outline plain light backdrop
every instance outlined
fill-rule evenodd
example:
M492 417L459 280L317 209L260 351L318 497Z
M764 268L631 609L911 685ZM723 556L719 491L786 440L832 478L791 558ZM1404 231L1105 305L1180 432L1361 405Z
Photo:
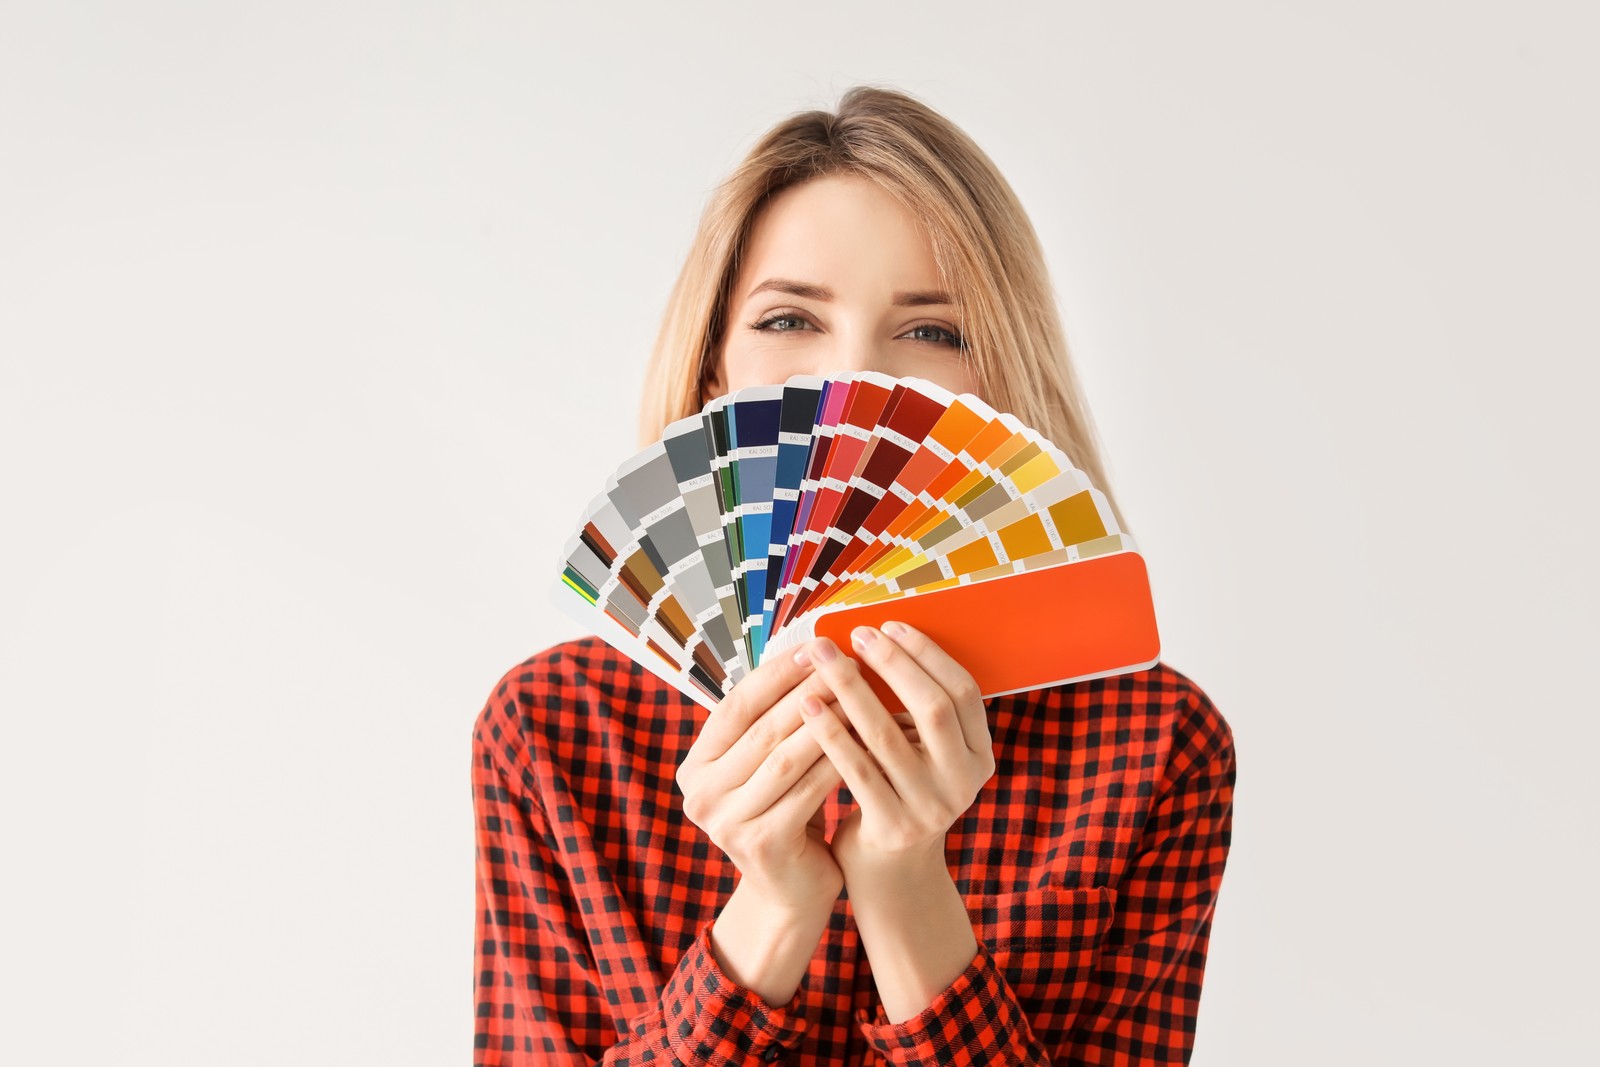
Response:
M575 5L470 2L0 2L0 899L0 1060L17 1064L426 1064L470 1062L473 899L469 731L497 679L529 654L578 633L545 600L555 556L605 475L632 452L641 370L667 295L709 192L767 127L865 81L911 91L967 130L1009 176L1040 234L1114 485L1150 565L1166 660L1205 688L1234 729L1239 763L1233 844L1212 933L1194 1064L1543 1063L1592 1053L1596 980L1595 410L1600 229L1595 17L1585 3L1008 3Z

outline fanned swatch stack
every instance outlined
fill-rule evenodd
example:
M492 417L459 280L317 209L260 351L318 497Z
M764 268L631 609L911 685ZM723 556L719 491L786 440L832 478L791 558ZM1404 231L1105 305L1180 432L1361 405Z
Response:
M969 394L955 395L928 381L867 373L826 378L795 376L782 385L742 389L709 402L700 414L672 423L659 440L621 465L590 505L565 548L553 594L560 608L708 709L764 659L817 636L829 636L848 652L851 629L897 618L929 636L973 675L985 697L1146 669L1158 662L1159 644L1146 568L1131 538L1120 530L1106 498L1065 455L1037 432ZM892 690L868 672L879 697L898 708Z

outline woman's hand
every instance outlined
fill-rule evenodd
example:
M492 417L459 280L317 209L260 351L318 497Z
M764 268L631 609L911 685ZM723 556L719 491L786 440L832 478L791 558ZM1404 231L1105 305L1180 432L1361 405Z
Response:
M842 874L823 837L819 818L822 804L841 781L812 734L801 727L801 699L809 693L827 692L803 657L776 654L739 681L714 710L677 771L685 816L723 850L741 873L741 886L755 891L771 910L810 915L824 901L831 905L842 886Z
M916 1017L971 964L979 948L964 902L946 863L945 844L947 829L966 812L995 770L993 745L979 689L970 674L928 638L903 624L888 622L881 631L859 626L851 636L856 654L886 682L905 707L916 729L914 738L902 733L903 722L888 713L855 664L825 638L812 643L810 655L861 743L816 697L804 696L805 723L848 786L859 806L836 829L831 845L846 882L857 927L886 1016L896 1023Z
M909 864L943 862L945 836L950 826L965 813L996 769L985 707L973 677L928 637L901 623L889 622L880 630L859 626L851 636L856 654L888 684L907 710L916 730L911 736L902 729L904 716L891 716L862 675L859 665L824 637L811 644L810 657L852 730L817 697L802 694L806 728L838 771L859 806L836 830L830 847L848 883L858 870L867 878Z

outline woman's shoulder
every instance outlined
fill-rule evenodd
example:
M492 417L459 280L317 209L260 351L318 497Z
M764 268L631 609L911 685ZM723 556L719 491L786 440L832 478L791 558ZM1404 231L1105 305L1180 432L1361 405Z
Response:
M595 635L563 641L531 655L504 672L491 691L474 724L474 744L480 747L494 747L510 766L522 763L533 755L630 728L641 720L641 708L655 715L672 714L690 702L682 694Z
M608 699L618 694L640 696L647 690L665 687L665 683L598 637L590 635L557 643L529 656L505 672L495 687L495 694L525 694L543 698L569 695L589 699Z
M1167 774L1170 779L1182 779L1209 766L1214 768L1233 763L1234 740L1231 726L1206 691L1193 679L1164 661L1158 661L1152 668L1117 677L1123 680L1110 688L1118 698L1138 707L1147 715L1158 721L1163 741L1167 747Z
M1181 777L1203 765L1232 759L1233 735L1228 721L1208 694L1196 681L1164 660L1147 669L1050 687L1026 696L1012 714L1004 717L1006 727L1028 733L1050 728L1062 734L1082 734L1073 741L1080 745L1087 738L1123 752L1142 751L1166 768L1167 775Z

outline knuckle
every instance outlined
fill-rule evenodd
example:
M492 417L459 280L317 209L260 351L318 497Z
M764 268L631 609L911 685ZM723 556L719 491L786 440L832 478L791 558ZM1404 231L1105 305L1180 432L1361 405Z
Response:
M782 779L790 775L795 768L795 761L793 756L781 748L777 748L765 759L766 772L770 777Z
M776 729L769 715L757 720L745 733L747 741L759 751L771 749L776 745L779 739L776 735Z
M741 836L740 851L747 857L758 860L769 859L775 851L776 837L771 826L764 821L759 820L749 824Z
M964 675L951 691L950 696L957 706L965 706L979 701L981 697L979 688L975 680L969 675Z
M887 777L887 773L884 767L875 756L867 752L852 752L845 758L847 763L852 769L856 777L864 779L883 778Z
M904 741L904 736L898 727L892 727L886 728L881 725L874 725L870 730L867 740L870 748L876 752L890 753Z

